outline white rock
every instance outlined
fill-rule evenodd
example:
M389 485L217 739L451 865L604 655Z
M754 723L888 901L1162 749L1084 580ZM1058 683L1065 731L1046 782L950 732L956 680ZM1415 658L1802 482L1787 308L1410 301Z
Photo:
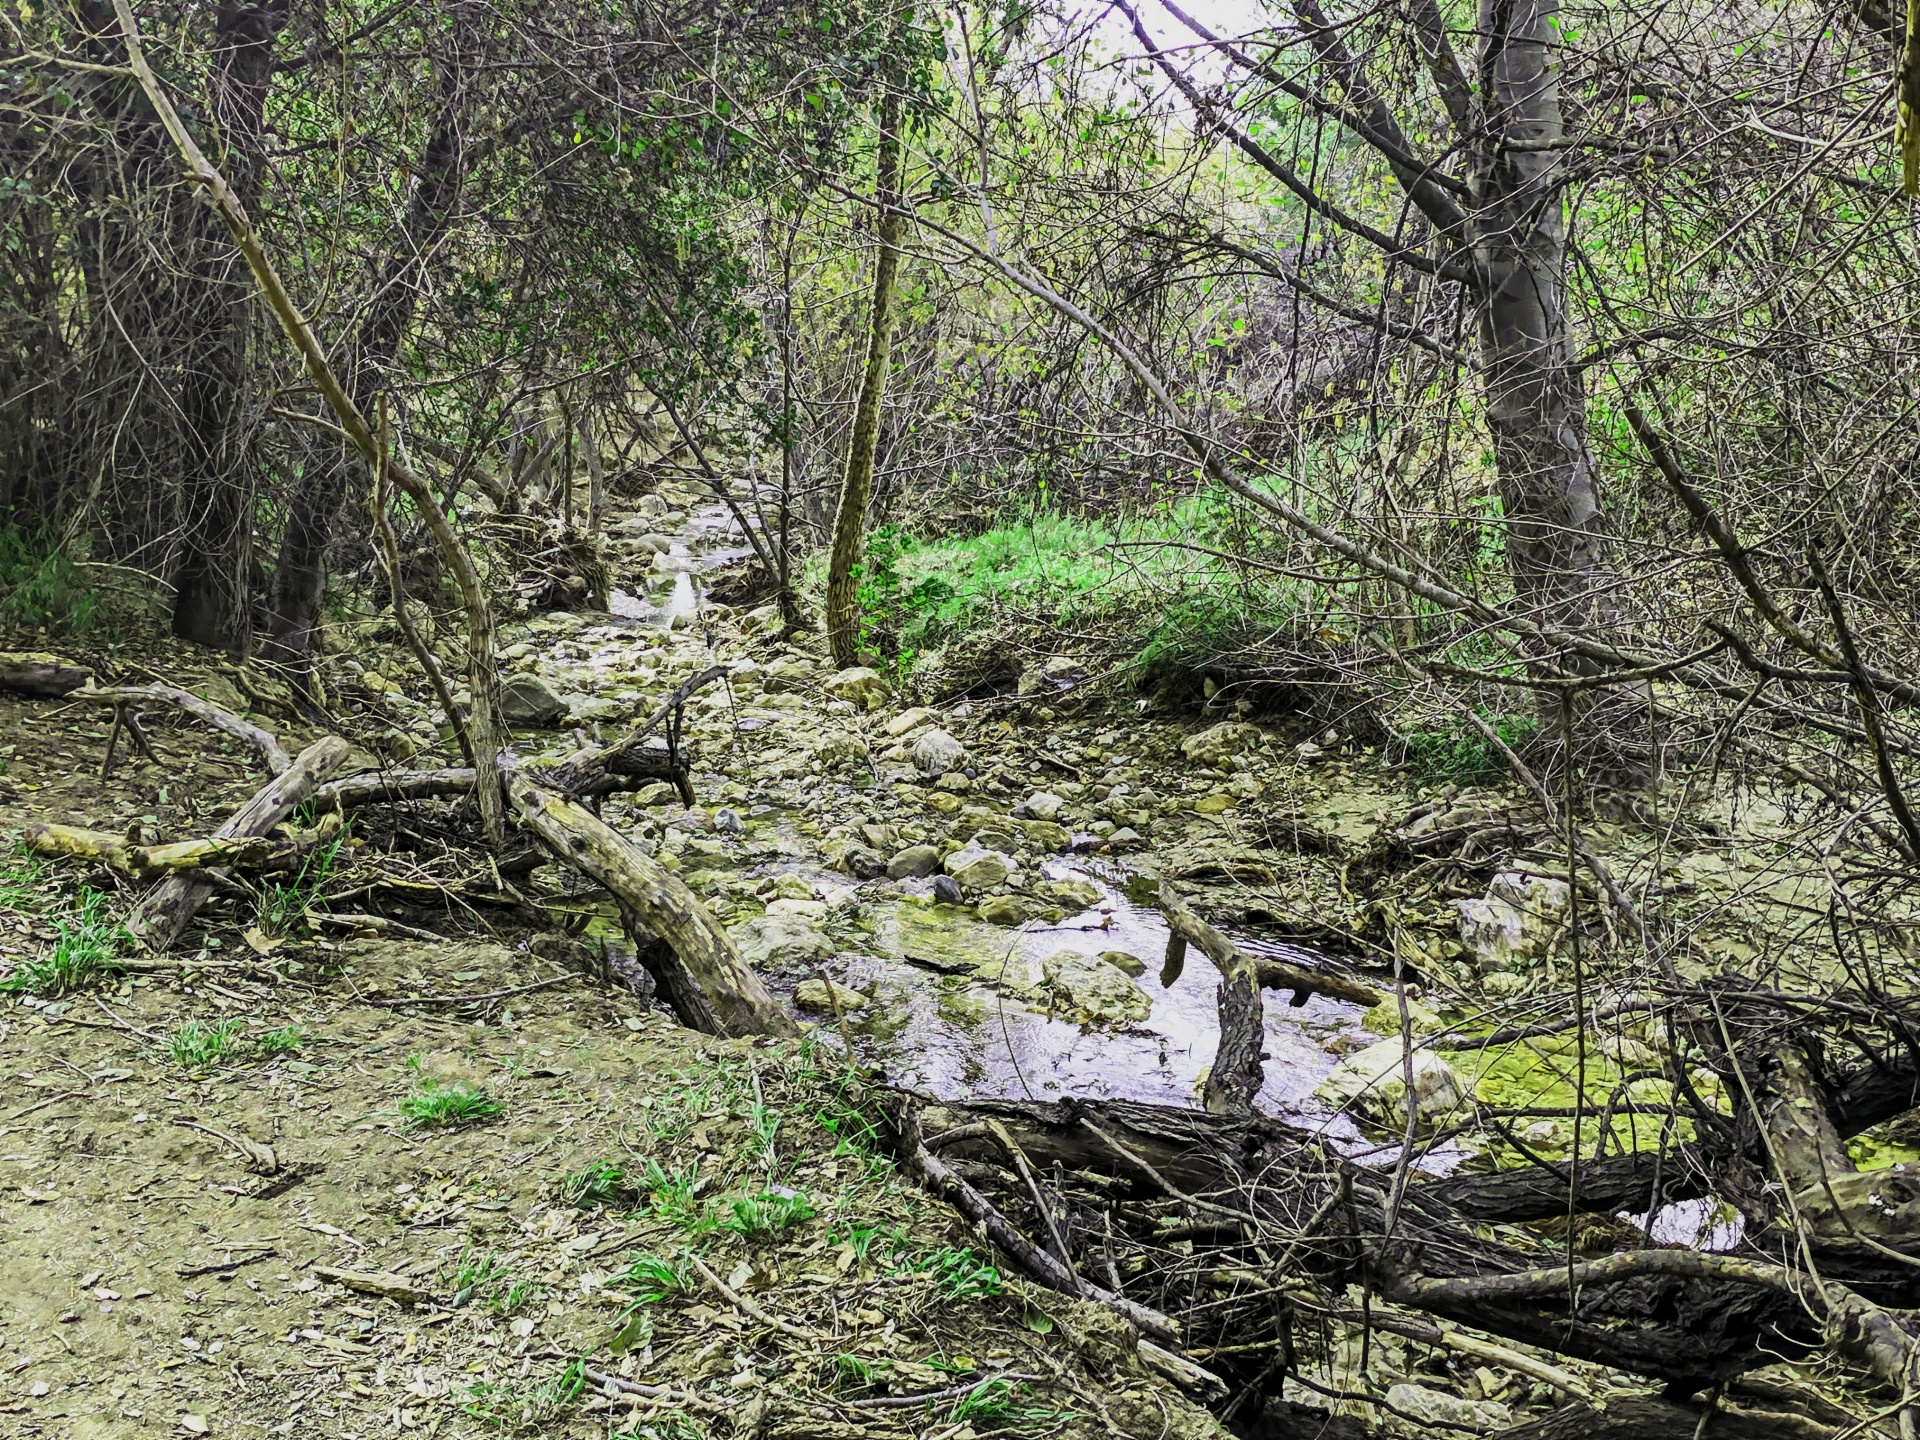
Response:
M885 726L885 734L890 738L903 737L925 725L938 722L939 717L937 712L926 707L913 707L890 720Z
M838 672L826 680L823 688L830 697L849 701L862 709L871 710L884 703L888 693L886 683L878 673L867 667L851 667Z
M798 1008L814 1011L832 1013L836 998L840 1012L850 1013L868 1005L868 996L833 982L823 982L817 979L802 981L794 990L794 1001Z
M1048 999L1050 1009L1067 1012L1084 1023L1119 1024L1142 1022L1151 1016L1152 1001L1123 970L1099 956L1062 948L1043 962L1044 982L1049 992Z
M923 734L913 745L911 759L916 768L929 779L936 779L949 772L964 769L968 756L964 745L947 730L935 729Z
M767 969L783 964L805 963L823 959L835 952L834 942L802 916L770 914L747 921L731 930L730 937L744 962L755 969Z
M1045 821L1052 821L1066 804L1064 798L1050 791L1041 791L1029 796L1014 812L1021 817Z
M1457 901L1461 941L1482 974L1500 973L1546 956L1567 924L1571 909L1570 892L1566 881L1508 871L1493 878L1486 898Z
M1316 1095L1344 1109L1355 1110L1390 1123L1404 1121L1406 1091L1403 1047L1399 1039L1388 1039L1366 1047L1342 1060L1316 1090ZM1467 1088L1453 1068L1433 1050L1417 1049L1413 1053L1414 1103L1417 1117L1428 1122L1443 1119L1466 1102Z
M1219 723L1185 740L1181 747L1183 755L1191 762L1208 766L1224 764L1258 746L1265 737L1256 726L1242 722L1228 721Z

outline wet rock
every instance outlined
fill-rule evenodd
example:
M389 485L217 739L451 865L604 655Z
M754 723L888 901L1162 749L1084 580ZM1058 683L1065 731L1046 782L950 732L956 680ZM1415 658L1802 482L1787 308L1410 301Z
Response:
M1011 870L1005 857L997 852L977 846L969 845L947 857L943 868L963 889L977 891L991 888L1004 883Z
M886 683L878 673L867 667L852 667L838 672L826 680L823 688L829 697L848 701L865 710L875 709L885 702L888 694Z
M926 808L939 814L950 815L957 813L963 808L964 802L956 795L949 793L936 791L926 797Z
M1434 1432L1427 1428L1437 1424L1481 1431L1506 1429L1512 1424L1512 1413L1508 1406L1494 1401L1471 1401L1425 1386L1403 1382L1389 1387L1386 1397L1387 1404L1415 1419L1411 1422L1395 1415L1390 1422L1399 1433L1429 1435Z
M738 836L747 833L744 821L736 810L726 807L722 807L714 812L712 822L715 830Z
M1225 721L1186 739L1181 746L1182 754L1192 763L1208 766L1229 765L1235 758L1246 754L1262 743L1264 736L1258 728L1245 722Z
M665 516L670 508L668 502L657 493L640 496L634 507L636 515L651 520L656 520Z
M924 734L914 743L910 755L915 768L928 778L937 780L946 774L962 770L969 758L964 745L949 732L943 729L935 729Z
M942 874L934 879L931 893L936 902L951 905L960 905L963 901L963 894L959 884L953 877Z
M1389 1124L1404 1122L1406 1111L1405 1063L1402 1042L1396 1038L1375 1043L1343 1059L1314 1094L1340 1107ZM1413 1053L1414 1110L1419 1119L1430 1122L1442 1120L1466 1102L1468 1088L1450 1065L1433 1050L1417 1049Z
M1029 845L1039 850L1056 853L1069 849L1072 842L1071 832L1065 826L1041 820L1022 821L1022 830Z
M1063 797L1050 791L1040 791L1030 796L1012 812L1018 818L1052 822L1067 803Z
M885 725L885 734L890 738L900 738L925 725L937 722L939 718L937 712L925 707L914 707L893 718Z
M896 880L911 878L921 878L934 873L940 866L939 850L930 845L915 845L899 851L887 864L886 871L888 878Z
M1035 889L1040 895L1057 901L1073 910L1084 910L1092 907L1100 901L1104 893L1097 884L1078 876L1042 881Z
M887 873L889 861L879 851L865 845L855 845L848 848L838 860L839 868L858 879L872 879L881 877Z
M1050 1010L1066 1012L1082 1023L1116 1025L1143 1022L1151 1016L1151 1000L1129 977L1099 957L1064 948L1043 961L1043 980Z
M815 888L805 877L791 872L775 877L767 892L774 898L785 899L815 899Z
M1366 1012L1362 1019L1362 1026L1372 1033L1392 1037L1401 1034L1401 1017L1399 1003L1391 997ZM1436 1011L1416 1000L1408 999L1406 1005L1408 1023L1413 1035L1423 1035L1435 1033L1445 1028L1445 1021Z
M837 999L840 1012L850 1013L868 1005L868 996L834 982L811 979L796 985L793 999L798 1008L810 1011L832 1013Z
M972 833L971 842L974 846L1011 856L1018 847L1018 843L1010 827L1003 821L980 826Z
M771 913L751 919L732 929L729 934L743 961L758 971L791 965L807 965L833 954L835 947L831 939L804 916Z
M977 907L976 914L985 923L1011 927L1022 925L1031 917L1028 904L1018 896L1002 895L988 898Z
M502 719L511 727L540 727L552 725L568 713L568 705L545 681L534 675L511 676L502 684L500 692L500 708Z
M1142 838L1138 832L1130 827L1123 827L1114 831L1106 839L1107 846L1116 850L1137 847L1142 843Z
M1100 960L1115 967L1131 978L1137 978L1146 972L1147 967L1144 961L1129 952L1116 950L1101 952Z
M798 899L778 898L767 903L767 917L796 917L811 923L825 920L829 907L826 902L816 899Z
M1457 901L1461 941L1481 975L1500 974L1547 956L1570 918L1571 897L1567 882L1542 876L1508 872L1496 875L1485 898Z

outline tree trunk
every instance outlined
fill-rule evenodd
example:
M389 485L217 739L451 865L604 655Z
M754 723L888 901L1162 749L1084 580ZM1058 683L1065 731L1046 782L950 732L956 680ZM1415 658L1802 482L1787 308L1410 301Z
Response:
M201 257L195 268L201 322L185 358L180 406L187 428L186 472L182 478L180 535L172 578L175 593L171 632L181 639L240 655L251 647L252 478L245 451L246 348L252 295L246 268L216 218L194 206L190 234ZM271 83L274 45L290 14L289 0L267 0L263 3L221 5L215 31L212 109L225 146L219 162L245 207L254 208L263 184L264 103Z
M1504 517L1508 567L1519 606L1534 618L1574 634L1602 634L1613 625L1613 576L1602 510L1599 471L1589 442L1581 374L1573 364L1567 312L1564 131L1554 47L1559 45L1557 0L1481 0L1484 136L1468 181L1478 203L1469 225L1480 295L1481 368Z
M343 373L348 393L365 414L385 368L395 360L417 304L417 270L433 259L448 227L470 157L464 59L473 42L475 8L470 0L454 0L447 7L453 22L449 52L439 57L440 112L420 165L401 232L373 278L371 300L349 345ZM354 457L346 447L315 447L292 497L269 593L266 653L304 673L309 663L325 590L327 556L337 517L350 494Z
M857 401L834 528L826 592L826 621L833 660L842 669L858 663L859 620L856 596L856 573L862 550L865 516L872 485L891 342L893 298L904 218L899 205L899 98L890 85L881 105L876 201L879 211L877 234L879 243L865 369Z

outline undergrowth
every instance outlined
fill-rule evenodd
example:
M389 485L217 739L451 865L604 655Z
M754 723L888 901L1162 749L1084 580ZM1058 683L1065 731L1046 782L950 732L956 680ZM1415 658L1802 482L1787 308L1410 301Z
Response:
M1455 719L1435 728L1412 731L1399 736L1387 749L1387 762L1402 766L1414 784L1488 785L1504 780L1510 767L1499 747L1464 719ZM1482 718L1508 749L1520 752L1538 735L1539 721L1533 716L1493 715L1482 712Z
M101 892L82 888L75 897L71 909L50 917L56 934L52 943L36 956L18 962L12 972L0 981L0 991L54 997L82 989L104 977L122 972L117 958L127 933L111 912L110 897ZM0 878L0 907L25 911L39 906L38 869L24 865Z
M16 524L0 527L0 623L30 627L44 627L82 639L105 628L106 610L83 571L59 545L47 527L30 531Z

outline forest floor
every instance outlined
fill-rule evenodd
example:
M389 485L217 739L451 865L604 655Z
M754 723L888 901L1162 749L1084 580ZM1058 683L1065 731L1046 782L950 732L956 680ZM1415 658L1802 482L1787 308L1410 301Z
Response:
M734 672L688 705L698 804L687 808L666 787L606 801L603 814L683 874L781 994L824 1007L830 977L846 1016L812 1012L833 1042L716 1042L675 1026L626 965L606 901L551 865L502 874L474 854L443 806L361 818L322 866L208 906L188 943L77 993L0 1001L0 1430L32 1435L630 1433L657 1437L1218 1433L1208 1416L1139 1364L1101 1313L1006 1277L951 1211L905 1182L878 1142L870 1098L837 1049L938 1096L1102 1094L1188 1105L1212 1050L1212 989L1155 982L1161 929L1127 899L1130 876L1171 879L1251 948L1313 947L1377 981L1398 955L1434 1010L1470 1032L1556 1003L1568 977L1548 950L1495 981L1468 963L1454 902L1486 886L1470 858L1421 849L1423 835L1500 826L1513 798L1482 786L1416 783L1316 725L1143 713L1062 654L1009 699L920 704L880 682L838 683L817 636L784 639L766 614L675 600L726 538L685 495L614 530L618 616L537 613L504 628L501 652L544 721L519 726L522 751L570 751L583 731L644 718L668 689L718 659ZM1600 822L1589 835L1632 891L1695 916L1695 965L1819 967L1818 893L1787 845L1792 801L1727 793L1662 826ZM0 835L46 820L177 837L206 833L262 782L251 756L179 717L148 715L154 747L102 781L103 711L0 696ZM369 612L330 624L328 703L365 764L426 764L446 743L388 621ZM1270 1007L1267 1106L1364 1152L1374 1132L1315 1091L1344 1055L1376 1038L1362 1009L1318 997L1306 1008ZM135 892L17 855L0 881L0 968L104 943ZM1351 1397L1412 1380L1467 1429L1493 1429L1553 1397L1518 1374L1333 1336L1326 1377ZM105 676L166 679L243 710L265 682L157 644L85 655ZM1559 1096L1566 1080L1550 1054L1464 1069L1489 1097ZM1553 837L1508 830L1509 863L1551 874ZM967 751L937 782L915 748L937 731ZM311 733L267 706L263 715L292 751ZM1602 1393L1634 1381L1573 1364ZM1338 1408L1387 1424L1387 1411L1351 1398ZM1862 1157L1905 1155L1882 1137Z

